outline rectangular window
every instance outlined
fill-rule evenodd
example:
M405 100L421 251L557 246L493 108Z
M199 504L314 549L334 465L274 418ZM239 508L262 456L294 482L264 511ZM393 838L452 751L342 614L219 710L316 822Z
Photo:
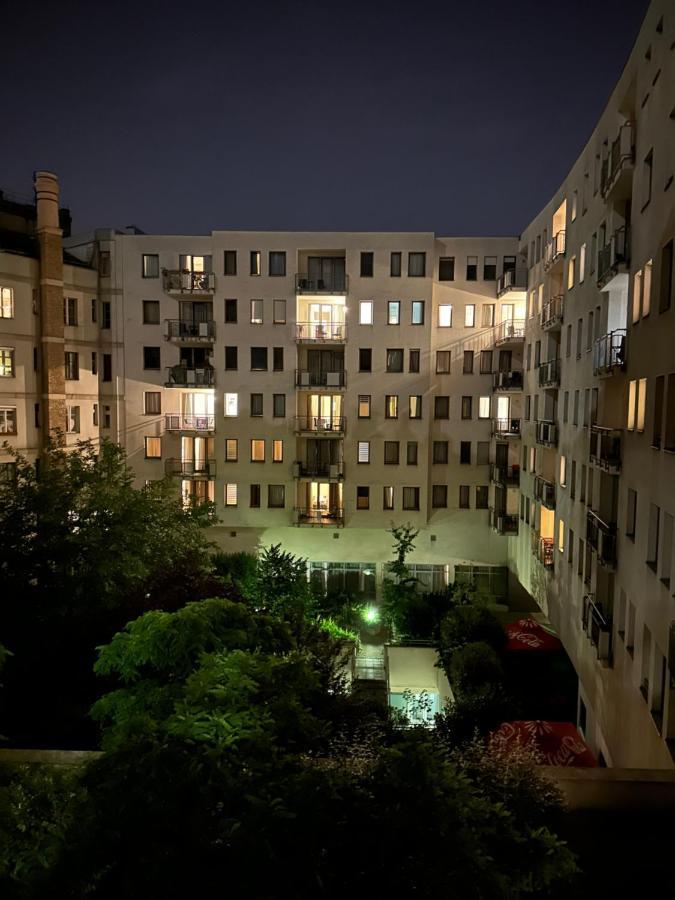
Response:
M646 561L649 566L655 570L658 564L659 539L660 517L660 508L656 505L650 502L649 511L648 530L647 553Z
M496 281L497 260L497 256L484 256L483 277L483 281Z
M0 318L14 318L14 293L12 288L8 287L0 287Z
M78 322L78 303L77 298L69 297L64 297L63 301L64 307L64 324L67 326L77 326Z
M636 422L636 430L639 432L644 432L645 422L646 397L647 391L647 378L643 378L638 380L637 397Z
M675 451L675 372L668 374L666 402L665 425L665 432L664 445L665 449L671 452Z
M370 418L371 402L371 395L359 395L358 400L358 418Z
M480 374L492 374L492 363L493 359L491 350L482 350L480 356Z
M109 405L104 405L103 410L103 429L111 429L111 409Z
M373 366L373 352L371 347L359 347L359 372L372 372Z
M261 502L261 488L260 484L250 484L250 502L249 504L250 508L260 508ZM236 505L236 495L235 498L235 503L232 505Z
M475 304L467 304L464 311L465 313L465 327L475 327Z
M384 441L384 464L389 465L399 465L399 441Z
M99 404L94 402L92 412L92 424L97 428L99 424Z
M446 374L450 372L450 351L436 351L436 373L441 374Z
M238 320L237 311L237 300L231 298L229 299L225 299L225 323L230 324L236 324Z
M263 416L263 393L252 393L250 396L250 417L259 417Z
M489 458L490 442L486 441L477 441L476 464L479 465L489 465Z
M465 350L463 353L463 374L473 374L474 358L474 352L470 350Z
M238 367L238 350L237 346L225 346L225 371L235 371Z
M404 353L404 349L387 349L386 354L386 371L390 373L399 373L403 372Z
M390 257L390 277L400 277L402 273L402 256L401 252L391 252Z
M383 486L383 510L394 510L394 486Z
M238 393L224 393L224 413L225 417L234 417L238 416Z
M438 327L452 327L452 304L440 304L438 308Z
M572 255L568 262L567 275L567 289L570 290L574 287L575 281L575 272L576 256Z
M357 510L365 510L369 509L369 486L357 486L356 491L356 506Z
M238 462L238 439L226 439L225 444L225 458L226 462Z
M417 301L413 300L411 306L411 325L424 325L424 309L425 305L424 301Z
M112 382L112 354L103 353L103 359L102 382Z
M409 395L409 419L422 419L422 395Z
M250 458L251 462L265 462L265 443L264 439L251 439L250 446Z
M15 407L0 407L0 435L16 435L17 431L17 412Z
M286 299L273 299L273 324L286 324Z
M634 274L633 281L632 310L632 319L633 325L639 321L641 314L642 273L640 269Z
M660 276L659 309L660 313L667 311L671 307L673 294L674 272L673 274L674 256L674 242L672 239L661 249L661 267Z
M250 365L251 371L267 371L268 365L268 354L267 347L250 347Z
M478 258L477 256L467 256L466 273L466 281L477 281Z
M357 460L358 464L370 464L370 441L359 441L357 445Z
M559 482L561 487L565 487L566 485L567 466L566 465L566 455L561 455L559 459Z
M408 257L408 277L425 277L426 271L426 252L409 252Z
M563 554L565 550L565 525L564 520L560 519L558 521L558 551Z
M373 277L374 265L374 256L373 252L360 252L360 277Z
M459 509L470 509L470 486L466 485L459 485Z
M386 395L385 400L385 418L390 419L394 419L398 418L398 395Z
M409 349L409 367L408 371L411 373L419 373L420 369L420 349Z
M432 448L432 464L448 464L449 455L448 450L449 446L448 441L433 441Z
M636 531L637 492L635 490L628 488L627 493L626 522L626 536L631 538L634 542Z
M472 419L472 396L462 396L461 403L461 419Z
M653 150L650 150L644 159L642 174L642 210L650 203L652 193L653 171Z
M160 459L162 455L161 446L161 437L151 437L145 436L145 459Z
M482 327L486 328L494 326L495 322L495 304L482 304Z
M274 439L272 442L272 463L279 463L283 462L283 439Z
M90 302L91 304L91 319L92 323L96 323L97 321L98 302L96 298L92 298Z
M582 283L585 277L586 255L586 245L585 243L581 245L579 257L579 282Z
M144 393L144 414L149 415L161 415L161 399L162 395L160 391L149 391Z
M420 492L419 487L403 487L403 499L402 508L405 510L419 510L419 494Z
M79 405L66 405L66 433L80 433L80 409Z
M101 306L101 329L105 330L109 330L111 327L111 303L108 301L102 301Z
M77 352L65 351L65 376L66 380L79 380L79 355Z
M449 403L450 399L449 396L442 395L434 397L434 418L438 420L441 419L449 419Z
M460 441L460 464L467 465L471 464L471 441Z
M265 302L261 299L250 300L250 324L263 324L263 304Z
M237 507L237 484L233 483L226 483L224 486L224 502L226 507Z
M663 425L663 405L665 390L665 376L657 376L655 382L653 413L652 447L660 450Z
M273 371L280 372L284 370L284 347L273 347Z
M151 300L144 300L142 306L143 324L159 324L160 320L160 305L159 301Z
M632 379L629 383L627 419L627 430L633 431L635 427L636 401L637 397L637 381Z
M432 508L447 508L447 485L432 485Z
M284 418L286 415L286 394L275 393L273 396L273 417L278 418Z
M237 250L224 250L224 275L229 276L237 276Z
M142 278L159 278L159 258L158 254L142 254Z
M359 325L373 325L373 302L369 300L359 301Z
M479 396L478 417L480 419L490 419L490 409L491 401L490 396Z
M400 325L400 301L389 301L387 305L388 312L387 315L387 323L390 325Z
M145 370L159 370L161 367L161 358L160 347L148 346L143 346L143 362Z
M454 281L455 275L455 257L440 257L439 262L439 281Z
M417 465L418 459L418 441L408 441L406 449L406 465Z
M286 251L270 251L268 261L269 271L268 273L270 277L284 277L286 274Z
M261 251L257 250L252 250L250 253L250 276L261 276L262 272Z
M475 490L475 509L487 509L488 505L489 491L488 486L478 485Z

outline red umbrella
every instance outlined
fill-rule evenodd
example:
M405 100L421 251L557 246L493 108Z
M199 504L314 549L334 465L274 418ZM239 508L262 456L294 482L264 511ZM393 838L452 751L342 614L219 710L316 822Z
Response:
M547 630L537 621L528 617L516 621L505 626L507 636L506 651L532 651L551 652L562 649L561 641Z
M519 744L538 751L544 765L578 767L593 767L597 765L595 758L579 734L575 725L570 722L555 722L536 720L522 720L504 723L491 735L491 740L498 743L502 742L508 745Z

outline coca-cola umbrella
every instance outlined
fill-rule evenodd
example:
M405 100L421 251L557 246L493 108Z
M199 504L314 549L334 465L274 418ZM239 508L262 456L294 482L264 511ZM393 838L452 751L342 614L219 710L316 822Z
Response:
M520 619L505 626L507 638L505 648L507 652L529 651L552 652L562 649L561 641L533 618L528 617Z
M520 720L503 723L491 736L492 741L509 745L519 745L537 750L543 764L551 766L586 767L595 767L597 763L593 755L578 732L576 726L570 722L560 722L537 720Z

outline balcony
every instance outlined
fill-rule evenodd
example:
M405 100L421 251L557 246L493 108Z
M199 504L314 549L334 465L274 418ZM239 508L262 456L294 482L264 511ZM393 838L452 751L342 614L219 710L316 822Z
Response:
M296 274L296 294L300 295L304 294L315 295L327 294L344 295L348 293L348 276L344 273L336 271L333 275L329 275L322 278L316 278L304 273L300 273Z
M211 366L196 368L189 368L180 364L167 368L167 379L165 383L165 387L207 388L215 386L215 368Z
M622 431L618 429L612 429L594 425L590 428L590 444L589 461L610 474L619 474L621 467L621 451Z
M566 234L565 230L559 230L546 245L544 251L544 270L548 270L558 263L561 262L565 255L566 245Z
M549 569L553 569L554 565L554 542L553 538L544 538L535 534L534 555L545 568Z
M518 515L507 515L506 513L495 510L492 513L492 527L498 534L505 535L514 535L518 534Z
M325 388L329 390L344 389L346 384L346 374L344 371L328 372L319 372L304 370L296 370L296 387L302 389Z
M196 322L180 320L165 320L165 340L169 341L176 344L212 344L215 339L215 322L211 321Z
M505 465L491 464L490 477L493 483L508 487L515 486L519 486L520 482L520 465L516 464L510 465Z
M539 502L548 509L555 510L556 506L556 487L554 483L547 480L538 475L535 475L534 482L534 499Z
M561 363L559 358L555 358L541 363L538 368L538 381L539 387L550 388L558 388L560 384L560 371Z
M321 463L296 461L293 465L293 477L297 479L304 479L302 478L314 479L319 478L325 481L337 482L343 480L344 476L344 462L332 463Z
M517 370L507 371L494 373L493 378L493 387L494 391L522 391L523 387L523 371L519 369Z
M542 329L549 331L555 331L560 329L563 321L563 311L564 295L556 295L545 303L540 315L540 321Z
M596 340L593 346L593 371L595 376L607 376L625 368L626 329L617 329Z
M510 319L502 322L495 327L495 333L494 342L496 346L518 345L523 343L525 339L525 319L516 320Z
M345 430L346 421L345 417L305 416L295 416L295 432L298 434L307 434L316 437L343 437Z
M603 198L607 199L612 194L629 194L634 163L634 124L627 121L619 130L618 134L610 146L607 157L603 160L601 172L601 191Z
M174 413L165 415L165 430L171 432L178 432L185 431L192 432L209 433L215 431L215 416L211 414L198 415Z
M180 476L194 480L197 479L204 479L215 478L216 472L216 460L183 460L175 458L170 458L165 461L165 471L167 475L174 476Z
M171 294L183 295L188 294L193 295L212 295L215 291L215 274L209 273L162 269L164 291Z
M538 420L535 424L535 435L537 443L547 446L553 447L557 445L558 436L556 423L551 421L543 420Z
M594 594L587 594L583 597L582 620L583 629L596 649L597 658L605 663L610 663L612 650L612 618L606 615L600 603L596 601Z
M599 250L598 257L597 285L600 290L608 289L615 276L622 274L627 275L630 261L630 228L625 225L615 231L607 244Z
M497 279L496 292L497 299L510 292L524 292L527 288L527 279L528 273L526 268L518 268L515 270L507 270Z
M520 439L521 433L521 418L498 418L493 420L493 434L499 437L507 439L514 438Z
M295 340L299 343L344 343L346 339L346 325L342 322L319 323L303 322L298 322L295 326Z
M323 509L300 507L295 507L295 524L301 526L340 527L344 525L344 513L342 507L327 507Z
M612 523L606 523L594 511L589 510L587 514L587 541L589 545L597 554L599 564L611 568L616 564L616 525Z

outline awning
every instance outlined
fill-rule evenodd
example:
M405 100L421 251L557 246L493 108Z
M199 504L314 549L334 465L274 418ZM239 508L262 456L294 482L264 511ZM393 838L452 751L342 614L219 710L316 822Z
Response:
M537 621L528 617L516 621L505 626L507 636L506 651L529 651L550 652L560 650L562 646L561 641L553 634L547 630Z
M578 732L576 726L570 722L559 722L535 720L520 720L502 724L491 736L491 740L498 743L503 742L507 745L519 745L532 748L540 754L542 764L552 766L583 767L595 767L597 763L593 755Z

